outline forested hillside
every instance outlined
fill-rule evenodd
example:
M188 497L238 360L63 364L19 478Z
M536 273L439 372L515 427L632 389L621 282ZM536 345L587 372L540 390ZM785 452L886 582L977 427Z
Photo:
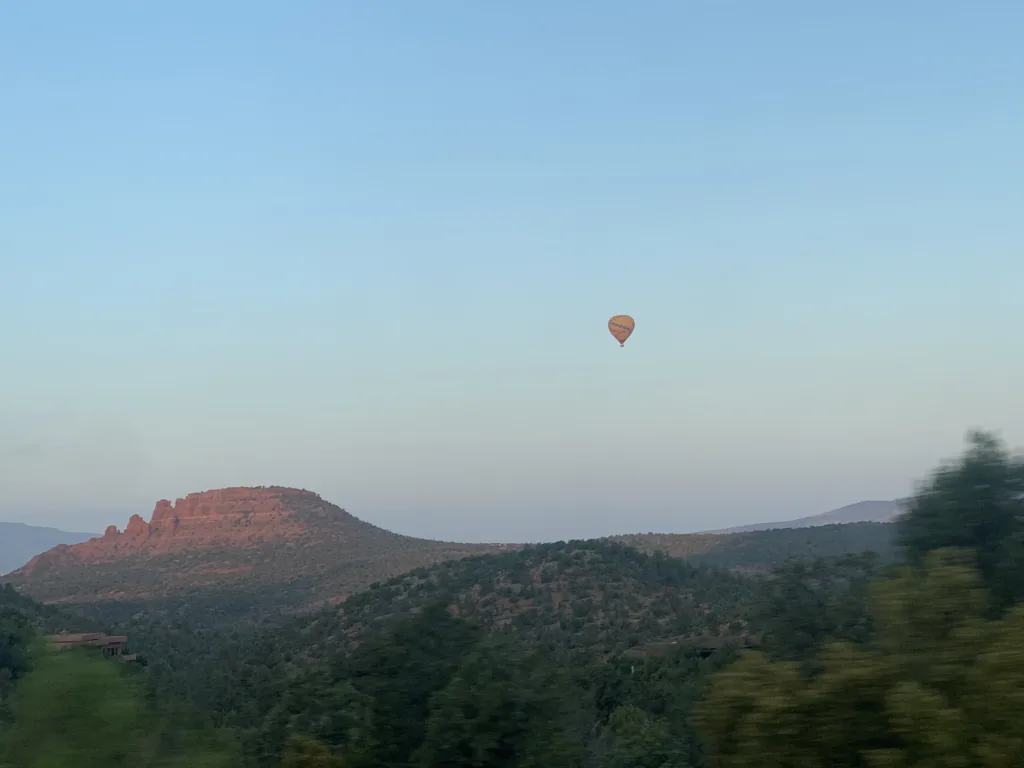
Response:
M6 715L0 737L10 768L164 765L270 768L438 768L452 766L558 768L865 768L955 765L988 768L1023 765L1024 604L1024 466L988 435L974 435L965 456L936 472L894 527L898 551L788 560L754 576L604 541L559 543L425 567L374 586L338 606L273 628L227 636L187 617L137 615L132 621L149 637L149 672L137 676L112 661L45 655L25 640L46 610L9 593ZM118 717L127 724L120 741L112 735ZM72 715L90 695L87 718Z
M849 606L863 615L856 633L827 633L796 648L787 645L749 654L714 678L695 716L709 766L720 768L806 766L813 768L952 765L988 767L1024 765L1024 739L1020 727L1024 713L1024 652L1019 641L1024 635L1024 461L1013 458L992 435L973 434L967 453L958 461L941 466L909 504L908 513L898 522L898 539L909 562L853 594ZM806 588L778 590L776 604L792 612L783 629L797 639L824 611Z
M877 565L871 555L780 566L773 580L757 580L608 542L571 542L436 566L389 581L349 600L340 608L226 645L207 657L196 647L174 664L151 663L152 681L165 695L187 697L241 735L249 766L276 766L295 730L335 749L344 744L348 765L444 765L415 751L437 730L437 739L473 739L523 710L529 722L546 723L554 730L524 738L543 742L544 759L558 764L614 766L627 755L648 750L685 766L701 752L689 715L708 676L736 657L741 647L763 639L769 648L784 649L797 642L814 643L829 634L859 638L867 621L857 599ZM498 711L464 726L461 736L447 732L453 706L476 711L493 697ZM449 684L457 701L431 714ZM807 598L815 604L814 623L806 623ZM787 598L803 590L806 599L791 606Z
M536 678L538 717L560 722L558 733L564 736L561 708L570 708L563 716L582 718L577 727L592 727L593 713L584 699L595 673L621 675L625 668L607 660L622 657L622 651L653 640L746 631L740 617L752 596L752 585L743 578L605 542L569 542L504 555L468 559L421 570L389 581L347 601L341 610L324 613L254 640L245 654L231 648L214 660L206 675L214 699L203 702L223 715L226 726L260 725L250 731L253 765L271 765L284 744L281 719L301 713L320 686L330 680L348 680L345 696L368 705L365 740L349 748L366 754L356 765L402 764L428 729L429 695L461 674L468 680L480 680L504 667L491 684L492 690L473 693L489 697L507 685L524 685ZM309 735L332 741L331 730L342 725L334 719ZM422 680L426 687L419 699L408 697L409 680ZM406 752L386 757L374 744L394 749L399 733ZM395 711L415 712L419 725L395 719ZM363 717L348 710L324 718ZM690 663L701 665L694 651Z
M793 558L875 551L883 564L894 558L893 527L879 524L856 524L792 531L785 530L723 536L657 536L621 537L624 542L643 545L653 557L642 556L637 549L609 540L547 544L516 551L473 557L418 569L348 599L342 606L317 614L313 624L328 634L344 623L352 631L434 599L450 599L462 615L539 638L555 637L557 642L610 642L619 649L660 637L722 631L721 626L745 614L737 602L745 600L755 586L739 575L765 576L773 565ZM179 597L87 603L72 607L89 621L132 636L134 645L151 663L154 676L187 669L191 673L175 675L181 683L194 687L204 675L194 669L213 648L243 640L251 631L265 625L276 639L307 625L306 621L291 622L275 609L280 599L270 586L245 591L207 587ZM676 590L672 582L650 580L661 571L698 584L697 600ZM685 564L662 553L673 548L686 556ZM733 569L708 571L708 563Z
M776 565L791 558L837 557L867 551L876 552L884 563L892 562L898 555L896 544L896 527L889 523L859 522L855 523L824 525L807 528L779 529L737 533L709 534L635 534L612 537L616 541L650 552L661 552L696 563L707 564L753 574L768 572Z
M148 634L148 625L160 625L157 634L165 634L164 625L186 625L207 638L212 631L233 636L259 626L279 624L291 615L311 610L310 594L324 590L311 584L317 577L292 577L284 581L245 585L234 582L197 586L182 594L135 597L80 602L66 601L62 604L104 626L117 626L122 632L133 626L135 634ZM602 541L624 544L651 554L662 553L681 558L694 565L711 565L745 574L764 576L776 565L792 558L836 557L868 551L875 551L882 563L888 563L898 556L893 524L855 523L794 530L778 530L737 534L641 534L614 537ZM494 568L504 568L516 558L515 549L495 554ZM433 571L432 580L456 578L445 575L455 566L445 563ZM473 556L474 568L490 568L491 559ZM336 563L334 570L341 572L345 566Z

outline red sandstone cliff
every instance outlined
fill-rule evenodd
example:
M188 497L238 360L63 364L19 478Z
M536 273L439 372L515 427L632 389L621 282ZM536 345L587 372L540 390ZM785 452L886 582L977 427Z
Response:
M310 491L276 487L222 489L191 494L174 503L159 501L149 522L134 514L122 532L110 525L104 535L76 545L54 547L4 578L16 588L41 601L51 603L77 603L110 600L146 600L170 596L231 589L236 597L245 592L236 609L264 614L268 611L294 611L324 600L333 600L403 572L444 560L495 551L495 545L449 543L400 535L362 521ZM232 598L225 597L216 610L230 611Z
M28 575L43 563L95 562L116 560L132 554L157 555L219 547L245 549L261 543L281 543L303 539L312 535L311 522L313 517L339 516L350 517L343 511L324 502L319 495L308 491L280 487L257 488L237 487L190 494L172 504L167 500L158 501L148 523L138 514L132 516L123 532L113 525L108 526L103 536L75 545L61 545L38 555L14 574Z

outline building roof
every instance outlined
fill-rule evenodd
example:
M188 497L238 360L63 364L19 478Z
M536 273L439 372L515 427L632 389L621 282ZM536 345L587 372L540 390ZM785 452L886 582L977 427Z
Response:
M95 647L110 648L117 647L127 644L128 636L109 636L103 633L60 633L52 635L45 636L46 643L52 647L66 647L86 645Z

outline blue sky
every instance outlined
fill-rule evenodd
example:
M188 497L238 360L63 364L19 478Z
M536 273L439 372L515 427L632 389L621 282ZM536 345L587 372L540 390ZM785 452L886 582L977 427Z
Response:
M1024 443L1020 336L1024 315L1024 98L1024 5L1016 2L582 2L201 2L64 2L0 4L0 518L95 531L188 492L231 485L280 484L311 488L363 518L405 533L468 540L564 538L641 530L684 531L815 513L859 499L901 496L939 460L958 453L968 427L996 428L1014 446ZM611 339L604 323L615 313L632 313L638 328L624 350Z

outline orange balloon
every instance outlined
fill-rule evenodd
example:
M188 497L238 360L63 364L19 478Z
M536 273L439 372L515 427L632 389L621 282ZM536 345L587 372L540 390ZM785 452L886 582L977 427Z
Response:
M612 336L623 346L632 333L635 327L635 321L630 315L615 315L608 322L608 327Z

